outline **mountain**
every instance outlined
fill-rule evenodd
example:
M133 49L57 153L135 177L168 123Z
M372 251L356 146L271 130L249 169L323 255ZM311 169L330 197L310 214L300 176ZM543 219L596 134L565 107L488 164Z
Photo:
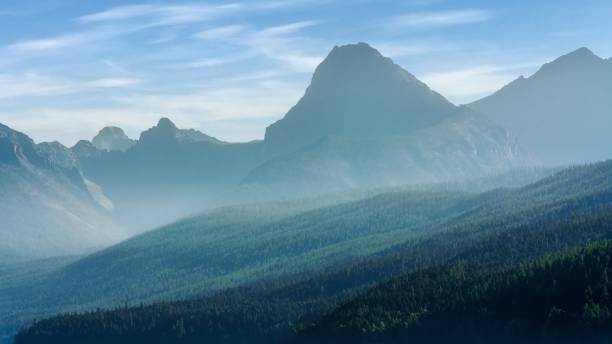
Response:
M118 221L129 227L133 233L156 227L215 205L225 192L238 183L253 168L264 161L261 142L239 143L226 143L193 129L180 129L167 118L162 118L156 125L141 133L139 140L127 151L102 151L86 141L81 141L71 148L77 156L85 176L100 186L115 205L115 215Z
M457 114L459 110L439 94L431 90L415 77L365 43L358 43L334 48L320 65L316 68L310 85L301 99L282 119L266 128L265 140L267 144L277 150L290 151L303 147L329 135L336 135L351 138L363 138L405 135L434 125Z
M264 140L245 143L227 143L192 129L179 129L167 118L163 118L153 127L143 132L137 142L127 151L102 151L82 141L72 149L77 154L86 177L100 185L115 204L119 220L138 231L154 227L207 208L225 204L298 198L360 187L375 187L451 181L496 174L531 164L531 158L508 132L466 107L457 107L367 44L359 43L334 48L314 73L311 84L302 98L283 118L267 128Z
M151 128L148 130L141 133L140 140L141 144L149 144L192 143L205 142L215 144L224 144L224 142L193 129L178 129L174 123L169 118L161 118L156 126Z
M0 243L0 260L11 259L22 259L79 253L108 245L125 238L124 232L110 218L109 210L112 204L97 185L82 177L77 158L70 150L58 143L42 143L37 145L26 135L0 124L0 217L3 221L0 225L0 234L3 239Z
M121 128L115 127L105 127L93 138L91 142L97 149L109 151L124 151L128 149L134 145L135 141L129 138L124 132Z
M435 183L462 180L485 175L492 175L530 164L529 157L506 131L498 127L486 125L487 120L468 113L459 113L451 120L447 120L427 130L421 130L405 136L395 136L375 138L351 138L339 136L327 136L297 151L273 158L253 170L243 182L243 186L262 189L269 193L288 196L295 194L299 195L352 188L366 187L395 186L409 184Z
M612 91L612 60L600 58L586 48L581 48L544 65L534 74L527 78L521 77L489 96L468 105L508 129L517 136L520 143L541 161L548 164L563 164L589 162L604 160L612 157L612 118L610 111L612 100L609 96Z
M361 187L439 182L498 173L532 163L531 158L508 132L466 107L456 106L364 42L334 48L316 70L311 83L302 99L281 119L267 128L265 138L266 150L277 154L250 173L243 182L243 186L276 194L298 194Z

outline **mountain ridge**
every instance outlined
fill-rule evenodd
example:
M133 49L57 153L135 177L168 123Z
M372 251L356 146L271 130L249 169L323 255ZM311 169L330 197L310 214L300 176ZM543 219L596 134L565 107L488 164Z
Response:
M494 122L505 127L517 136L522 145L531 152L543 163L550 165L559 165L607 160L612 157L612 139L609 134L612 130L612 121L608 110L612 107L612 99L608 96L612 91L612 60L599 57L585 47L560 57L542 66L533 75L516 79L491 95L466 105L485 115Z
M139 141L142 144L176 143L185 143L206 142L214 144L226 144L224 142L194 129L178 129L174 123L168 117L162 117L156 125L141 133Z

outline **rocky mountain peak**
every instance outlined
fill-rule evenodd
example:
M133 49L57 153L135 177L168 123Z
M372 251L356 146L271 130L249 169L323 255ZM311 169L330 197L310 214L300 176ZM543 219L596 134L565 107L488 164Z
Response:
M104 128L92 139L92 143L97 149L109 151L124 151L128 149L134 145L135 141L129 138L121 128L117 127L110 126Z
M457 112L456 107L415 77L366 43L358 43L341 46L336 46L316 69L310 85L301 100L280 120L268 127L266 131L266 143L274 149L291 150L312 142L326 135L336 135L348 137L362 137L400 135L428 127L442 121Z

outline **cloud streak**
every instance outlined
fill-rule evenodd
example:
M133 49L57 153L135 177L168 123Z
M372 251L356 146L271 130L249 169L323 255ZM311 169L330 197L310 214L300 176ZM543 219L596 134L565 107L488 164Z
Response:
M15 75L7 74L0 74L0 99L8 99L27 96L44 96L66 94L74 92L75 88L73 83L63 80L58 80L47 76L32 72Z
M8 46L9 49L23 51L42 51L59 49L79 44L84 42L91 38L89 34L70 34L68 35L64 35L40 39L24 40L26 41L17 42Z
M137 5L119 6L103 11L79 17L77 20L84 23L94 23L109 22L138 19L149 19L151 26L157 26L172 25L196 22L211 19L215 17L244 9L244 5L239 3L232 3L220 5Z
M397 16L390 19L388 26L395 29L430 29L450 27L460 25L469 24L487 21L493 18L494 14L490 11L479 9L470 9L466 10L440 11L418 12Z
M469 102L496 91L516 78L518 70L530 70L534 69L542 63L532 63L508 65L483 65L440 72L435 72L422 75L418 77L433 89L439 92L453 100L460 103Z
M110 88L125 87L137 85L141 84L143 82L141 79L133 78L102 78L87 82L86 81L85 85L90 87L101 88Z
M251 33L243 39L242 43L266 58L274 60L281 63L294 72L309 72L313 71L317 64L321 62L322 56L312 56L306 53L302 50L305 45L304 41L294 35L304 29L317 25L318 21L306 20L287 24L269 27Z
M194 37L203 40L223 40L231 38L243 32L248 28L242 25L228 25L226 26L222 26L209 29L201 31L195 34Z

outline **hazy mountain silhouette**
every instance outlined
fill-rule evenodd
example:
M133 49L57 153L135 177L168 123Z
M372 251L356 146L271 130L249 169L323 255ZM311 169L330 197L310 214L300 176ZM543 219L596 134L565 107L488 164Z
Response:
M44 143L37 145L26 135L0 124L0 205L0 237L0 259L30 258L79 253L113 243L125 237L124 232L110 220L108 210L112 208L112 204L97 185L83 178L79 169L78 159L70 150L58 143Z
M78 155L86 175L99 184L115 203L122 219L139 218L137 226L143 229L220 203L291 198L349 188L409 184L455 180L502 172L529 163L528 156L505 130L490 123L466 107L457 107L367 44L359 43L334 48L316 70L311 83L302 99L281 119L267 128L264 141L236 144L224 142L193 129L179 129L167 118L163 118L153 127L143 132L137 142L128 151L101 151L86 142L79 142L72 150ZM159 207L165 211L151 211Z
M302 98L283 118L267 128L265 138L266 144L274 149L287 152L311 143L327 135L339 135L344 137L357 138L403 135L431 126L457 113L457 108L412 75L365 43L358 43L334 48L323 62L317 67L310 85Z
M544 65L533 75L527 78L521 77L507 85L492 95L470 104L468 106L485 114L517 135L520 142L543 162L550 164L563 164L604 160L612 157L612 97L612 60L600 58L585 48L581 48Z
M267 128L265 140L266 147L269 151L286 153L267 162L250 173L243 184L257 190L266 190L270 193L299 194L367 186L410 184L445 181L496 173L530 163L530 159L508 132L465 107L457 107L367 44L359 43L334 48L316 70L311 83L302 99L281 119Z
M162 118L155 126L143 132L136 144L126 151L100 151L86 141L79 142L71 149L78 155L85 175L100 185L116 206L116 215L135 232L147 229L206 208L216 204L221 194L244 178L250 170L264 161L261 142L243 143L226 143L192 129L179 129L168 118Z
M161 118L157 125L142 133L139 140L141 144L158 144L187 143L206 142L216 144L223 144L224 142L193 129L178 129L174 123L169 118Z
M135 141L129 138L124 132L121 128L115 127L105 127L92 139L91 143L97 148L101 150L113 151L114 150L124 151L128 149L134 145Z

